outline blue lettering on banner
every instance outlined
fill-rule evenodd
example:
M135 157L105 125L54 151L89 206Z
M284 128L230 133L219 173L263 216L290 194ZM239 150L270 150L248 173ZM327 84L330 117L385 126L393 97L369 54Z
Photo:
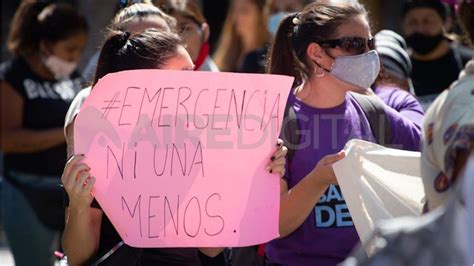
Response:
M349 227L354 225L350 214L341 192L339 186L331 185L326 191L321 198L318 203L315 207L315 227L319 228Z

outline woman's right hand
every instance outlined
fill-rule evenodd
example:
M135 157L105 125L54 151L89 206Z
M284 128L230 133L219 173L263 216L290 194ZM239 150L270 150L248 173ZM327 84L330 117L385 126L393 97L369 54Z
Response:
M316 178L317 178L318 182L323 184L326 185L332 185L330 184L336 185L338 184L332 165L336 162L344 158L345 156L345 152L346 151L342 150L341 151L335 154L326 155L326 156L319 160L319 161L315 167L312 171L312 175Z
M61 179L63 185L68 195L69 199L69 207L76 207L82 209L90 206L94 197L91 192L96 179L90 175L90 169L88 165L79 161L84 160L84 155L74 155L67 163L63 172Z

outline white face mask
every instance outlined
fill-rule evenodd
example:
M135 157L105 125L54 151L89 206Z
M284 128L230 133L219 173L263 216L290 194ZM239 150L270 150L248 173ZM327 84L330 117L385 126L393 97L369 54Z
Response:
M365 89L369 88L373 84L377 77L379 73L380 69L380 62L378 54L374 49L368 52L363 54L350 56L342 56L336 57L334 62L330 70L323 69L332 75L341 80Z
M69 62L62 59L54 55L50 55L43 59L43 62L46 67L53 73L56 79L63 79L69 77L71 73L75 70L77 66L77 62Z
M351 56L342 56L335 58L335 61L331 69L330 73L339 79L365 89L369 88L373 84L377 77L379 73L380 69L380 62L378 54L374 49L368 52L363 54Z

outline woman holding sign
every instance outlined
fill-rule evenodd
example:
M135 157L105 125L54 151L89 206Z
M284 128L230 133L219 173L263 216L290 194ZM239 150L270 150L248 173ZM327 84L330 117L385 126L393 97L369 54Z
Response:
M379 59L374 47L366 12L363 6L354 1L350 4L340 1L318 1L307 6L303 11L285 18L280 25L272 49L269 68L269 73L289 75L296 77L296 86L289 98L290 113L296 114L296 127L289 135L298 136L298 141L289 146L294 153L290 152L287 175L281 181L280 232L281 238L270 242L266 249L270 265L335 265L343 260L359 240L350 214L332 168L332 164L344 158L345 154L341 150L348 140L356 138L375 142L375 132L370 128L380 126L371 124L363 106L356 99L360 98L348 92L358 89L366 89L373 83L379 72ZM419 150L420 131L416 125L387 106L381 104L382 109L391 127L389 142L398 145L407 150Z
M200 265L197 248L161 248L133 248L125 245L108 218L103 212L101 206L95 201L91 192L95 182L95 177L90 176L90 167L81 162L83 155L75 155L67 164L63 174L62 181L69 198L69 206L67 210L67 217L63 240L63 245L71 265L82 264L90 262L103 262L110 265ZM125 70L142 69L194 70L194 66L180 39L176 34L168 32L160 32L152 29L148 29L141 33L131 35L127 32L113 32L102 48L94 83L107 74ZM274 155L273 160L268 166L268 170L283 177L286 151L282 146ZM210 256L216 256L222 249L201 248L200 251Z

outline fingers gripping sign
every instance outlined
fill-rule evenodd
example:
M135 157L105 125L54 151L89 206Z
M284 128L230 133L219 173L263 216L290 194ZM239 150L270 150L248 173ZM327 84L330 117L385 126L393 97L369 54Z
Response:
M284 146L283 140L279 139L278 138L277 145L278 149L276 150L270 159L271 162L267 165L266 170L270 172L270 173L274 173L278 174L281 178L285 175L285 171L286 157L288 151L287 147Z
M95 182L95 178L90 175L90 167L86 164L80 162L84 159L84 155L74 155L67 163L64 170L63 174L61 178L62 183L68 195L69 199L70 205L76 205L80 207L89 207L93 199L92 190Z

